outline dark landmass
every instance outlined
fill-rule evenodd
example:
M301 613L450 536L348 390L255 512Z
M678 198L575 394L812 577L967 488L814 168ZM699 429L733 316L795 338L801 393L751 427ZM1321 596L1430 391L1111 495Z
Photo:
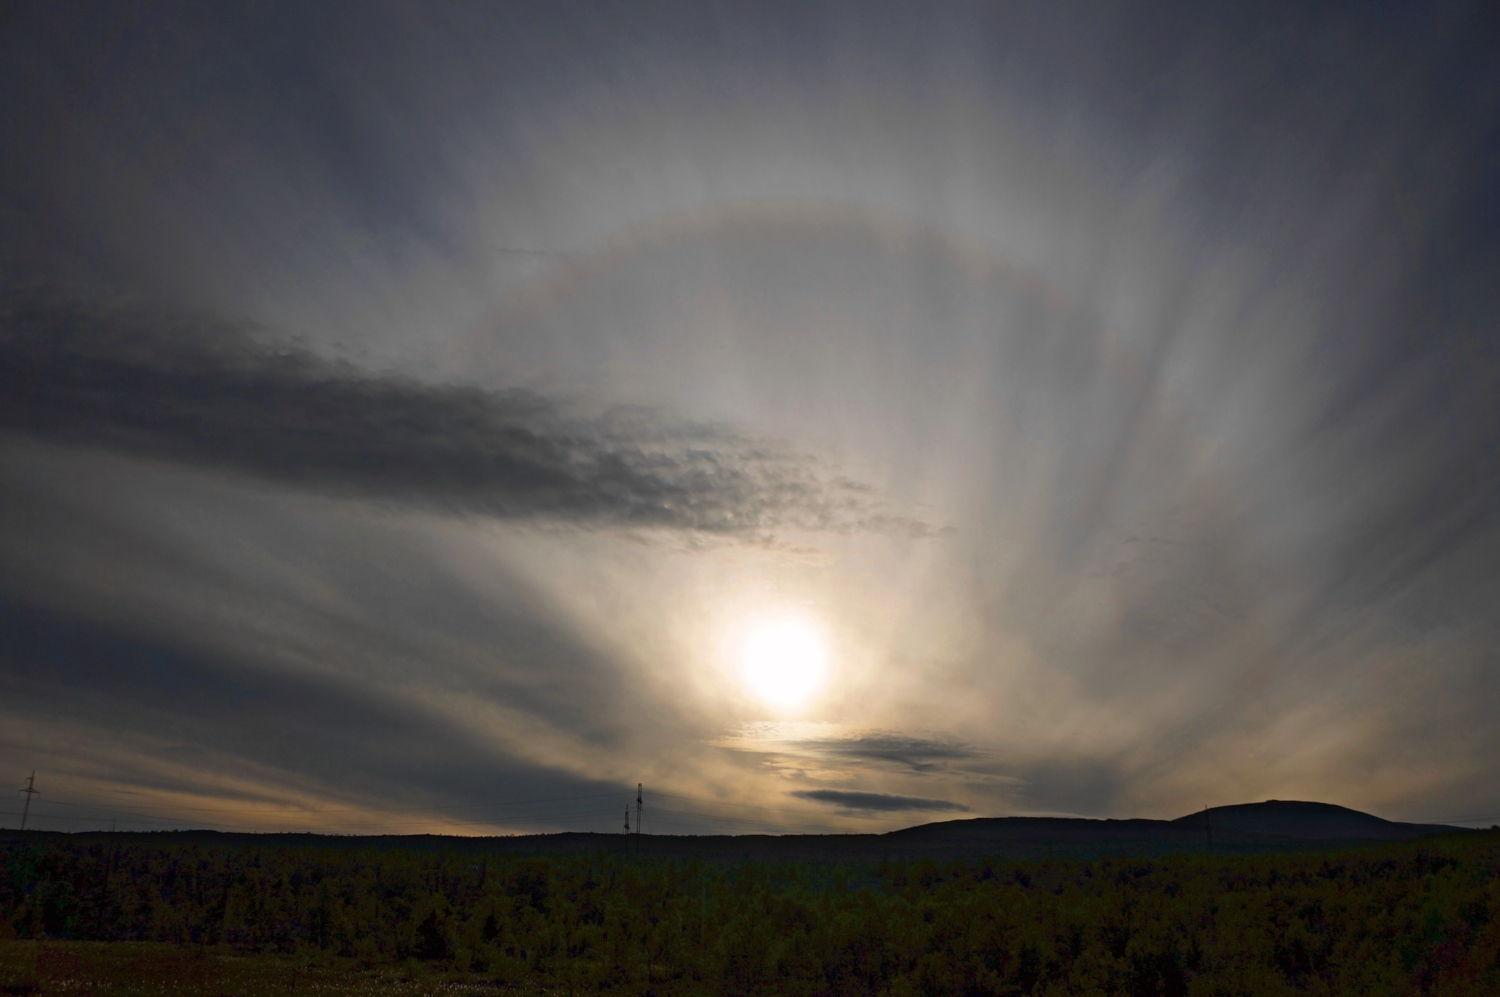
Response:
M0 995L265 995L474 994L697 997L761 994L1236 994L1427 994L1463 997L1500 995L1500 918L1493 913L1500 876L1500 828L1342 847L1343 838L1308 838L1281 854L1103 855L1090 859L914 858L875 862L744 862L721 848L714 861L680 860L683 845L704 846L706 839L641 837L641 856L615 853L620 836L570 835L468 840L466 852L453 849L462 838L389 838L385 849L360 848L371 839L310 836L238 836L354 844L343 849L228 844L237 836L136 835L108 839L47 833L0 836ZM980 848L1006 847L983 828L1026 829L1026 821L962 821L858 839L954 843L953 830L979 829ZM1153 822L1032 822L1032 829L1102 827L1118 841L1149 842Z
M1270 800L1263 803L1223 806L1175 819L1173 824L1202 828L1208 822L1215 836L1227 831L1313 840L1348 839L1388 841L1406 840L1430 834L1447 833L1464 829L1449 825L1435 825L1392 822L1366 813L1326 803Z
M65 835L72 840L99 839L277 847L471 852L489 854L574 854L591 852L716 861L799 862L871 862L885 859L1046 858L1091 858L1109 855L1150 856L1187 853L1249 854L1349 847L1472 830L1456 826L1398 823L1330 803L1276 801L1217 807L1172 820L1021 817L961 819L931 823L880 834L627 835L574 832L496 837L425 835L329 835L305 833L247 833L198 830L144 832L87 832Z

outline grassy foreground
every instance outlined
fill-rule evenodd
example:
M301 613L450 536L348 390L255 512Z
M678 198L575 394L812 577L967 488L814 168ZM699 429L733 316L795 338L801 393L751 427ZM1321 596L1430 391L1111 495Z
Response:
M540 992L537 987L501 988L465 974L442 973L424 965L366 971L337 959L264 953L256 954L166 943L0 940L0 988L9 995L112 995L116 997L161 997L165 994L187 997L286 997L300 993L309 997L414 997L431 994L519 995Z
M1331 853L1077 861L888 862L873 866L724 866L614 855L518 856L85 842L59 834L0 840L0 987L12 994L290 994L547 993L645 995L1124 995L1257 997L1283 994L1500 995L1500 833L1493 830Z

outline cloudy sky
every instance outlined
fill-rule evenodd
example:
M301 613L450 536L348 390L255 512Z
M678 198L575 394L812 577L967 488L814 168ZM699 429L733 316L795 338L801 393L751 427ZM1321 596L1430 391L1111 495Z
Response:
M0 33L0 783L38 778L31 825L489 833L616 829L643 782L647 831L879 830L952 817L1024 814L1163 817L1264 798L1328 800L1396 819L1500 820L1500 62L1500 15L1492 3L1266 5L818 3L11 4Z

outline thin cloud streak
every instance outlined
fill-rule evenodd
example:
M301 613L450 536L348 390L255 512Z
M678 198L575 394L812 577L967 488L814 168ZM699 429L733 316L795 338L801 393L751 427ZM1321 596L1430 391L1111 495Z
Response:
M793 791L789 794L799 799L828 804L853 812L972 812L972 808L949 800L902 796L882 793L821 789Z
M839 739L807 740L790 742L792 747L841 759L890 763L921 773L931 772L951 763L966 761L982 757L983 753L960 744L891 733L879 733Z

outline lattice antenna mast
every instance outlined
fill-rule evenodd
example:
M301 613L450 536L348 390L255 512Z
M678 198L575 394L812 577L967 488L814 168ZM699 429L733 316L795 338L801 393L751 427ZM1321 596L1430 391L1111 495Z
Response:
M638 791L636 803L636 825L635 834L641 834L642 817L643 797L642 784L638 784Z
M630 817L630 810L628 804L626 805L624 817L624 833L628 835L631 833Z
M27 795L23 809L21 830L25 830L27 821L29 814L29 807L33 796L40 795L40 791L36 790L34 787L35 771L28 777L27 786L17 792Z

